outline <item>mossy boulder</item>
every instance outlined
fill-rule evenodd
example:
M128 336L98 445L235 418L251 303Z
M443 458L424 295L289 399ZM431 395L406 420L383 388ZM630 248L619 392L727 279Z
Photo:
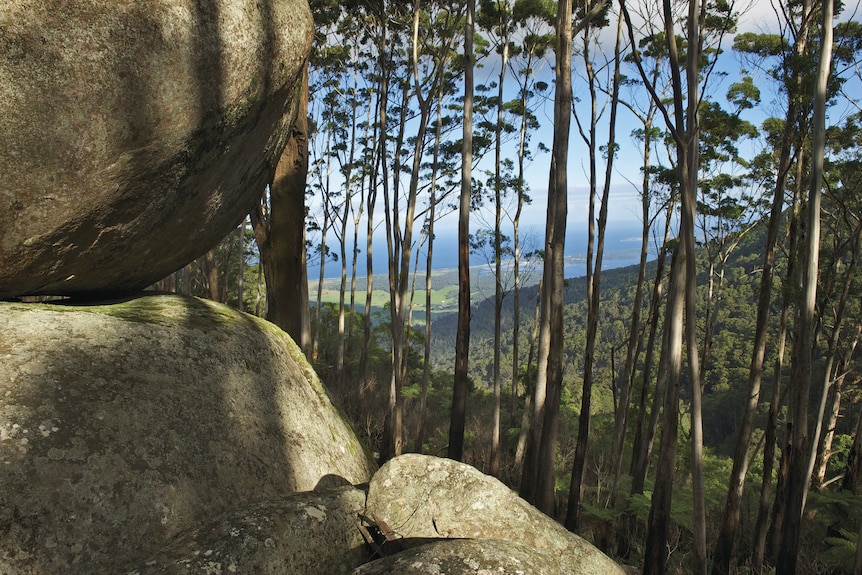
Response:
M0 299L29 294L128 293L153 283L209 250L243 219L270 180L296 112L301 73L312 41L313 23L307 0L138 0L131 2L92 0L4 0L0 15L0 187Z
M315 487L367 482L375 466L293 341L274 325L215 303L181 296L153 295L105 305L63 305L0 303L0 483L0 573L85 573L118 572L141 563L181 534L231 510Z

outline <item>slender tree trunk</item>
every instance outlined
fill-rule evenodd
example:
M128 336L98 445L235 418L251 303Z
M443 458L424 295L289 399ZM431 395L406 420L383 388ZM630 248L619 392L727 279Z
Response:
M214 250L210 250L202 257L206 289L206 298L215 301L220 301L220 296L218 270L215 260Z
M532 402L533 394L525 389L525 402L522 415L518 442L515 455L515 463L516 467L523 467L526 455L528 438L531 430ZM540 279L536 294L536 303L533 324L533 330L529 342L526 366L525 378L528 379L532 377L533 370L532 369L534 354L537 343L539 332L542 287L543 279Z
M470 331L470 315L469 222L472 189L473 103L474 62L473 43L475 8L475 0L467 0L466 18L464 33L464 63L465 67L464 90L464 109L461 176L458 229L458 272L459 280L458 301L459 305L455 349L455 364L452 405L450 416L449 441L447 456L457 461L462 461L466 414Z
M326 145L326 172L324 185L323 212L323 219L319 249L320 258L314 323L312 333L312 360L317 360L318 354L321 326L322 296L325 278L325 267L328 254L327 237L331 222L330 212L332 208L331 204L330 187L331 159L331 135L328 133Z
M632 479L631 494L642 494L657 427L659 415L664 398L666 378L664 372L663 352L659 353L660 358L653 399L648 422L646 420L648 395L654 360L658 329L661 322L660 314L663 292L664 273L670 236L670 218L674 203L672 199L668 201L663 239L659 252L648 318L649 332L642 371L642 382L638 413L632 447L632 459L630 469ZM661 348L664 348L667 331L662 329ZM644 213L648 212L648 206L644 206ZM673 259L677 257L674 252Z
M494 197L495 201L494 252L495 293L494 306L493 386L494 403L493 407L491 441L490 475L499 475L500 465L501 392L500 370L501 366L501 319L503 300L502 269L502 192L503 184L501 176L502 154L502 143L504 83L507 71L509 44L508 39L505 35L502 43L501 66L498 82L497 107L497 122L495 126L495 174Z
M397 375L400 371L400 336L398 328L398 263L402 244L396 240L401 239L399 207L399 184L401 168L401 153L395 153L393 159L393 173L390 193L389 154L385 139L386 131L382 125L381 130L381 160L383 176L384 210L387 244L387 260L390 310L389 308L391 342L388 404L385 418L380 459L381 464L396 455L396 434L400 428L397 418L400 396L397 389ZM408 103L409 83L404 82L401 91L402 97L400 118L398 132L394 144L394 150L400 150L403 144Z
M839 402L841 393L839 383L838 370L844 370L843 362L837 357L841 330L843 322L845 309L853 278L856 274L856 262L858 250L854 249L845 275L845 279L833 319L832 334L828 347L827 356L818 411L812 436L810 451L805 479L806 480L803 497L802 508L804 510L817 457L824 416L830 389L835 388L835 396ZM816 487L820 489L820 482L816 482Z
M780 147L777 177L767 229L755 324L753 351L749 369L747 398L734 451L733 463L721 528L716 545L712 571L713 575L724 575L730 573L730 566L734 556L745 480L749 463L749 452L754 419L758 407L767 339L770 302L772 294L776 249L783 209L786 186L792 160L791 152L793 143L797 139L795 118L798 113L799 106L797 98L789 97L788 109ZM794 52L801 55L804 51L807 41L807 18L797 36ZM758 538L765 542L766 528L766 515L757 521L761 529L756 531ZM789 84L797 86L800 80L797 72ZM780 373L776 380L776 389L780 381ZM774 442L765 449L773 450Z
M607 144L609 152L605 167L604 180L598 220L598 229L595 262L595 269L589 274L591 258L588 239L588 292L590 297L587 339L587 353L585 353L585 374L583 386L581 411L579 415L579 427L572 473L571 477L565 527L573 532L580 528L580 505L582 497L582 487L586 463L590 429L592 374L592 364L594 360L596 335L598 330L598 316L600 301L600 285L608 211L609 195L614 164L616 143L615 135L617 112L619 100L620 68L620 50L622 35L622 19L618 19L615 49L615 65L612 90L608 137ZM619 402L628 404L628 385ZM593 205L590 210L590 228L592 227ZM588 361L590 365L590 376L588 379L586 365ZM591 127L591 134L595 136L594 120Z
M694 574L707 575L706 513L703 468L702 382L698 355L697 328L697 271L696 267L695 226L699 172L699 101L694 95L698 94L700 81L698 63L702 46L700 15L700 1L691 0L689 4L688 25L689 48L697 44L698 50L688 49L687 54L686 72L687 84L686 117L686 172L687 184L681 188L681 222L680 226L686 270L685 275L686 286L685 301L685 330L690 382L692 390L691 416L692 470L693 509L694 513L693 532L695 547L695 559Z
M827 83L831 68L832 38L833 0L823 0L821 7L823 35L815 85L812 142L812 153L807 214L807 232L803 274L803 292L800 298L799 318L791 382L790 416L793 427L790 458L786 513L776 568L776 575L793 575L796 570L801 523L805 495L807 466L808 434L808 394L811 378L820 239L820 206L825 148L825 116Z
M374 220L378 189L380 169L381 164L386 162L386 124L388 100L388 67L386 57L386 51L381 49L378 62L381 72L380 84L377 91L377 121L374 128L374 150L372 154L370 179L367 200L366 233L366 285L365 302L363 316L363 334L359 368L360 378L363 382L368 380L368 363L369 347L371 339L371 313L373 298L373 246ZM382 29L380 46L386 46L386 27L385 22ZM388 185L384 178L383 185Z
M847 346L845 353L835 371L833 387L834 389L832 405L825 425L826 431L823 442L822 449L818 452L816 466L813 479L815 488L821 490L824 486L828 462L833 454L832 447L836 425L839 417L843 392L843 385L852 361L852 357L858 342L862 325L857 326L857 332L851 345Z
M571 73L572 29L572 5L570 0L560 0L558 4L556 59L555 71L556 81L554 108L554 133L549 181L544 278L545 292L543 298L540 340L539 368L545 364L546 395L536 457L534 505L548 515L553 517L555 505L555 464L558 414L562 386L564 281L564 257L567 216L567 167L572 98ZM533 430L540 419L534 416ZM543 346L542 335L546 338Z
M425 416L430 378L431 333L432 327L432 293L433 281L432 270L437 197L436 199L437 168L442 137L443 119L442 111L443 99L438 94L437 103L437 118L435 130L435 140L433 156L433 164L430 190L428 224L428 245L426 257L425 290L425 338L423 354L423 370L421 388L419 416L419 427L417 435L417 451L421 452L426 437Z
M346 308L348 265L347 258L347 231L350 214L353 208L353 172L355 159L357 115L358 107L358 82L356 70L356 64L354 61L354 73L352 94L350 98L351 103L350 138L347 165L341 165L341 171L344 176L344 203L340 218L340 228L336 228L336 235L338 236L341 261L341 269L339 291L337 330L336 366L336 381L343 385L344 379L344 369L346 350ZM355 249L351 260L355 262Z
M644 559L644 575L663 574L667 572L668 551L667 547L670 525L670 512L676 463L676 452L678 433L678 417L682 355L683 325L685 279L684 264L679 259L671 264L671 276L665 326L667 341L662 355L666 366L666 385L664 397L660 450L651 507L647 524L647 535Z

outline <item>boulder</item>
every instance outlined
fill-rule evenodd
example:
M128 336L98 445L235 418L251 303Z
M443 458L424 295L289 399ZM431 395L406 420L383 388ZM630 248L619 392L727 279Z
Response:
M307 0L138 0L134 2L6 0L0 10L0 189L0 300L24 294L128 293L153 283L207 251L237 225L261 195L287 139L296 109L300 75L312 40L313 24Z
M427 543L363 565L353 571L351 575L421 575L434 574L457 575L487 575L494 574L517 575L560 575L568 572L560 570L558 558L533 548L509 541L469 539L450 539Z
M342 484L368 482L375 466L293 341L275 325L212 302L179 296L153 295L104 305L61 305L0 303L0 483L0 573L88 573L119 572L143 562L179 535L224 513L292 492Z
M451 460L416 454L408 454L389 460L374 476L369 486L366 514L386 524L407 546L411 540L438 538L500 540L522 545L554 558L560 572L572 575L624 575L622 568L587 541L569 532L561 525L536 509L495 478L487 476L470 466Z
M352 486L319 492L299 493L253 505L222 516L208 525L180 538L137 569L129 571L127 575L188 575L204 573L243 573L259 575L322 575L345 574L370 559L365 541L357 527L357 514L364 510L365 492Z

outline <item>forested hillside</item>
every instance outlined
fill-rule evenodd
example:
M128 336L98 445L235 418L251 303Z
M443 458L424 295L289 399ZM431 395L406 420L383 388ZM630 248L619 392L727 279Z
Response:
M862 243L862 119L858 6L826 0L778 0L774 3L709 1L434 0L414 1L312 1L318 35L308 66L308 102L302 102L293 140L252 216L207 256L162 281L159 288L205 294L266 317L292 334L381 462L408 450L459 458L505 480L527 501L644 573L850 573L862 575L862 401L857 343L861 328L859 254ZM632 220L637 265L609 270L608 230L620 219ZM565 278L574 233L582 240L585 276ZM440 275L440 258L458 266L448 279ZM470 267L484 266L482 291Z

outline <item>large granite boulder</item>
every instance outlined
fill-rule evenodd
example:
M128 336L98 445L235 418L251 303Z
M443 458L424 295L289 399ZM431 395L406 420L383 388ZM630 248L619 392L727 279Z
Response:
M558 566L558 572L573 575L624 575L622 568L587 541L569 532L561 525L536 509L498 480L462 463L418 454L408 454L389 460L374 476L369 486L366 515L383 521L407 548L412 540L423 543L429 539L440 538L506 541L529 548L551 559L551 563ZM386 571L369 571L369 573L381 573Z
M365 492L351 486L318 492L303 492L260 503L226 514L209 524L179 538L140 567L129 571L126 575L197 575L203 573L230 573L264 575L330 575L347 574L354 568L367 562L371 556L357 527L357 515L364 510Z
M283 148L296 111L298 82L312 38L313 24L307 0L138 0L131 2L92 0L5 0L0 7L0 271L0 300L23 294L71 294L91 292L128 292L147 286L207 251L236 226L263 192Z
M208 301L178 296L155 295L112 304L86 306L0 303L0 573L118 573L142 563L181 533L200 527L221 514L296 491L368 481L375 467L293 341L274 325Z
M355 569L351 575L427 575L431 574L448 575L573 575L569 572L561 570L556 557L545 554L540 550L510 541L467 539L449 539L430 542L365 564Z

